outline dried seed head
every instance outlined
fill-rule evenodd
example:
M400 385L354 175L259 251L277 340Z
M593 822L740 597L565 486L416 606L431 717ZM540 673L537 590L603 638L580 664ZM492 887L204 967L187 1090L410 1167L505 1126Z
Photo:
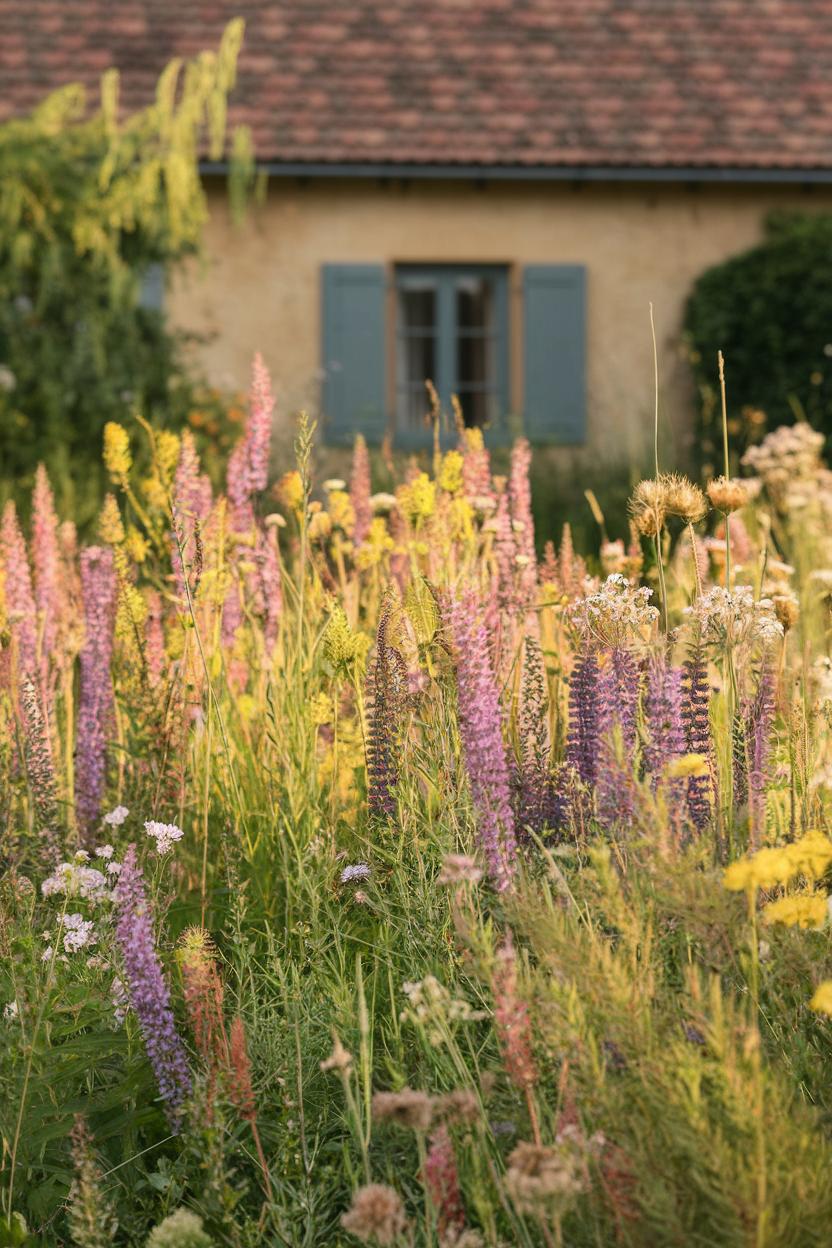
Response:
M433 1115L433 1100L427 1093L406 1088L398 1092L376 1093L373 1097L372 1108L373 1116L376 1121L389 1121L418 1132L425 1132L429 1129Z
M374 1242L384 1248L394 1245L399 1237L405 1232L407 1224L401 1199L393 1188L379 1184L369 1184L357 1190L353 1197L351 1208L341 1218L342 1227L364 1243Z
M737 479L730 479L722 476L710 482L707 487L707 495L714 507L725 514L729 514L745 506L748 501L748 491L744 481Z
M661 478L659 480L651 479L644 479L637 485L629 502L630 513L639 532L645 536L655 536L658 530L663 527L666 515L666 488Z
M708 511L708 503L702 490L687 478L677 474L663 474L659 481L664 490L665 509L667 513L678 517L686 523L696 524L704 518Z
M784 590L771 596L777 618L786 632L793 628L799 619L800 607L797 597L789 591Z
M347 1071L351 1068L353 1059L351 1054L346 1049L336 1033L333 1038L333 1050L330 1057L320 1062L320 1069L325 1072L330 1070L341 1071Z

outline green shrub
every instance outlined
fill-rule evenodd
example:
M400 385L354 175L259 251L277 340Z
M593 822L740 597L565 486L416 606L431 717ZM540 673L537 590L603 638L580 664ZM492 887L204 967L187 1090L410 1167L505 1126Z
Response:
M168 332L162 312L142 305L142 284L152 266L169 267L197 249L207 212L199 172L199 153L207 146L215 158L225 149L225 101L233 83L243 24L237 20L227 27L218 54L204 53L192 63L171 62L160 78L153 104L125 118L119 117L117 72L109 71L102 80L100 108L90 115L81 87L68 86L52 94L28 117L0 125L0 357L0 496L29 486L38 461L45 462L67 505L83 523L99 497L101 432L107 420L122 420L136 410L160 425L180 422L195 403L194 382L183 367L180 337ZM247 167L245 135L236 138L235 187Z
M767 218L765 239L759 245L705 272L696 282L686 307L685 327L695 379L701 396L700 452L703 462L719 463L720 423L717 353L721 349L725 357L729 409L733 447L739 452L769 427L791 422L800 415L830 436L832 430L832 216L779 212Z

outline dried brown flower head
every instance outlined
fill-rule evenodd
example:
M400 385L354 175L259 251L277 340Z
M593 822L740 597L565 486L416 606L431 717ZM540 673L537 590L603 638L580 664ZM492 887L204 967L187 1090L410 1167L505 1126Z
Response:
M480 1100L476 1093L473 1089L456 1089L438 1098L435 1106L437 1115L450 1125L467 1125L476 1122L481 1116Z
M357 1190L354 1194L351 1207L341 1218L341 1226L364 1243L375 1242L384 1248L394 1245L397 1239L404 1234L407 1224L401 1199L393 1188L379 1184L369 1184Z
M707 500L702 490L686 477L678 474L663 474L659 480L664 490L665 509L667 513L678 517L686 523L696 524L703 519L709 510Z
M739 479L730 479L722 476L711 481L707 487L707 494L713 507L725 514L732 513L746 505L748 501L748 490L743 481Z
M440 874L437 878L437 885L454 885L466 882L477 883L482 877L483 872L472 857L461 854L450 854L445 856Z
M661 479L644 479L637 485L629 502L629 510L638 532L643 536L654 536L663 527L666 516L666 489Z
M505 1180L506 1188L518 1212L539 1216L545 1215L567 1205L583 1189L583 1177L578 1151L568 1147L548 1147L521 1141L509 1156Z
M798 599L791 591L781 588L778 592L772 594L772 600L777 618L782 625L785 633L794 627L800 617L800 607Z
M405 1088L398 1092L382 1092L374 1094L372 1104L373 1117L377 1121L389 1121L415 1131L426 1132L430 1127L433 1116L433 1100L429 1095L421 1091Z

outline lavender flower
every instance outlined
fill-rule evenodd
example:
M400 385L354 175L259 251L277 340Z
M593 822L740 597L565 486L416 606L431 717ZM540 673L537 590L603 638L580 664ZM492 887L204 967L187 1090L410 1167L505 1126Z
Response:
M349 494L355 517L353 536L355 547L361 545L368 535L372 518L370 465L366 442L360 433L356 438L354 446L350 479Z
M515 557L517 552L507 496L504 491L498 496L496 517L490 523L495 530L494 551L496 567L496 589L498 606L502 610L511 611L518 605L519 597L515 583Z
M578 655L571 677L569 695L569 728L566 753L566 761L576 772L581 781L587 786L594 787L598 773L602 722L601 715L600 670L594 651L586 650Z
M668 665L663 657L655 656L649 664L645 704L646 737L643 756L646 771L650 774L653 788L657 787L662 774L670 761L686 752L681 702L682 669Z
M367 863L359 862L354 864L350 864L343 869L340 876L340 880L341 884L346 884L353 883L357 881L363 882L369 879L371 874L371 868Z
M37 656L36 610L29 564L14 502L9 500L4 508L0 536L0 560L5 580L4 593L12 637L16 646L18 672L35 675Z
M640 674L634 655L622 645L616 645L612 651L599 683L599 707L602 736L601 749L601 762L597 777L598 812L601 822L609 828L615 823L626 823L633 815L630 803L635 762L636 725L640 694Z
M707 672L707 663L702 643L698 641L692 650L689 658L684 665L684 677L682 715L684 726L686 752L711 759L711 742L709 712L710 695ZM707 774L691 776L688 781L688 811L694 826L701 832L711 819L711 799L713 792L711 768Z
M116 599L116 581L112 552L109 548L89 547L81 554L81 577L85 630L85 640L80 656L80 687L76 755L76 813L80 827L85 830L98 820L105 782L107 758L107 738L113 698L110 671L113 643L114 612Z
M498 688L488 660L488 645L485 627L476 619L476 604L471 594L460 600L452 600L444 605L444 615L453 645L457 680L459 727L476 817L479 842L485 857L492 882L499 891L508 889L513 875L516 850L514 819L511 806L508 767L503 742Z
M141 871L136 860L136 848L131 843L126 853L116 888L117 918L116 935L124 960L126 982L130 1003L138 1019L143 1038L172 1129L177 1132L181 1124L182 1106L191 1089L191 1081L184 1048L177 1032L168 989L155 947L153 929Z
M174 844L183 838L184 831L175 824L167 824L157 821L145 821L144 826L147 834L155 840L157 853L162 856L170 850Z
M564 811L555 791L550 763L546 677L539 643L530 635L526 638L521 703L519 718L520 762L515 774L515 811L518 828L527 828L538 835L547 827L553 828L560 822Z

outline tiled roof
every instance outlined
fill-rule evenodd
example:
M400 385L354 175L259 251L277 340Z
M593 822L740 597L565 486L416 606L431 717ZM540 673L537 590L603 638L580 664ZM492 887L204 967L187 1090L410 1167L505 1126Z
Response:
M130 107L150 101L158 73L170 57L217 46L225 22L241 14L247 27L230 119L252 126L258 158L278 162L395 164L832 169L832 0L332 0L0 0L0 117L27 110L53 87L78 79L94 89L101 71L114 64L123 72L122 99Z

